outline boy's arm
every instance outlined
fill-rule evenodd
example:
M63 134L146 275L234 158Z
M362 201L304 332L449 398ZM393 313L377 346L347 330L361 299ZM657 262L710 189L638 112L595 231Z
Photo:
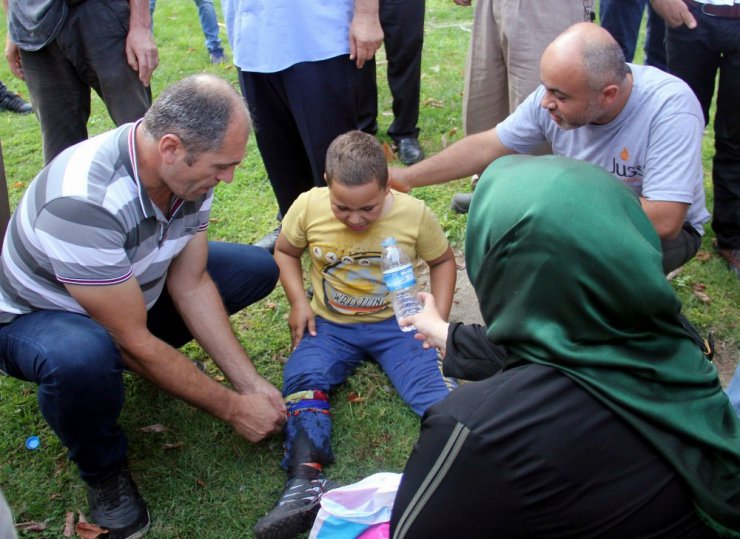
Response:
M288 319L293 347L297 346L302 338L306 327L312 336L316 336L315 317L305 293L303 282L303 272L301 264L301 257L305 249L292 245L281 232L276 243L274 257L280 271L280 281L291 306L291 310Z
M444 254L437 258L427 262L430 268L430 275L431 291L435 299L437 308L444 321L448 319L450 312L455 288L457 272L455 258L452 250L449 246Z

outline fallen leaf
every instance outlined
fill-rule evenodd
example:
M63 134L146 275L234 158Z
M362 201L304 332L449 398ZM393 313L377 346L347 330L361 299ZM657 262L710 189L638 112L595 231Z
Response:
M43 531L47 528L46 522L29 521L23 522L15 524L15 528L20 531L32 531L36 532Z
M137 429L139 431L147 433L158 433L167 431L171 430L169 428L161 424L153 424L148 426Z
M226 381L225 380L225 377L222 375L216 375L213 377L215 381L222 382Z
M62 494L60 493L54 493L49 496L50 501L51 500L58 500L62 498Z
M203 480L199 479L196 479L196 483L199 487L206 488L206 484Z
M365 400L355 392L350 392L347 397L347 401L351 403L361 403Z
M75 532L74 517L74 513L69 510L66 514L64 528L63 533L64 537L73 537Z
M383 151L385 156L386 162L391 162L395 160L396 156L392 148L387 142L383 142Z
M283 365L285 365L288 361L288 357L286 357L282 355L278 354L280 355L276 355L276 359Z
M95 539L104 534L108 534L108 530L97 525L91 523L80 521L75 527L75 531L77 536L83 539Z
M711 252L703 250L699 250L701 251L698 251L694 258L698 260L703 262L709 260L712 256Z
M179 443L169 444L162 444L162 449L165 450L172 450L181 448L183 444L182 442L177 442Z
M707 295L705 291L706 287L704 284L698 283L693 286L693 292L696 297L702 302L706 304L711 303L711 298Z
M20 181L16 182L15 182L13 186L16 188L20 188L25 186L24 182Z
M442 108L445 106L443 101L437 99L431 98L429 98L424 101L424 106L426 106L434 108Z
M277 306L276 302L272 301L269 301L265 302L266 309L267 308L271 310L275 310Z

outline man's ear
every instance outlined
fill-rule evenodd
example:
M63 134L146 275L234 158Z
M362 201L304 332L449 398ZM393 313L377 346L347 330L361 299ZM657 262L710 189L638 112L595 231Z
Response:
M158 147L163 163L170 165L174 163L178 156L181 150L185 151L180 138L176 135L172 134L165 134L159 141Z
M605 106L609 106L613 103L617 96L619 92L619 88L616 84L611 84L602 89L601 94L602 101Z

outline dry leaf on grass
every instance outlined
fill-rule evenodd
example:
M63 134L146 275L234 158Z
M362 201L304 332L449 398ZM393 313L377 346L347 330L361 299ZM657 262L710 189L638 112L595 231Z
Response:
M73 511L66 512L63 534L64 537L73 537L75 532L74 513Z
M386 162L391 162L395 160L396 156L391 147L387 142L383 142L383 151L385 156Z
M711 252L703 250L699 250L695 256L694 258L699 261L703 262L709 260L712 256Z
M171 430L169 428L161 424L153 424L148 426L137 429L138 431L148 433L159 433Z
M266 301L265 304L266 309L275 310L277 306L277 303L273 301Z
M360 403L364 402L364 399L355 392L350 392L347 397L347 401L351 403Z
M693 286L693 292L696 297L702 302L706 304L711 303L711 298L707 295L705 291L706 287L704 284L698 283Z
M444 102L440 100L432 98L429 98L424 101L423 105L428 107L437 108L443 108L444 106Z
M183 445L182 441L177 443L169 444L170 443L162 444L162 449L167 451L168 450L172 450L181 448Z
M206 484L203 480L199 479L196 479L196 485L203 488L206 488Z
M75 527L75 531L77 536L83 539L95 539L102 535L108 535L108 530L97 525L91 523L80 521Z
M15 528L20 531L29 531L38 532L46 530L47 526L46 522L29 521L23 522L15 524Z

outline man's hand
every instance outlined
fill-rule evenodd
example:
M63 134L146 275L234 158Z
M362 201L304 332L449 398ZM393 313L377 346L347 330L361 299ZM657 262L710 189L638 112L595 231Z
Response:
M299 304L292 307L288 318L293 348L297 347L303 337L306 328L311 336L316 336L316 328L315 315L308 302L295 302Z
M404 318L399 321L401 326L415 325L417 332L415 339L423 341L422 345L426 349L433 347L442 350L443 354L446 346L446 342L449 329L449 323L442 318L436 306L434 298L431 294L421 292L417 295L423 303L423 310L419 313L410 317Z
M22 80L25 80L19 50L16 44L11 39L9 33L6 37L5 55L10 69L14 76Z
M251 442L258 442L273 434L279 433L286 420L284 405L282 412L275 407L273 401L269 396L262 393L251 393L244 395L238 394L234 395L235 402L228 422L238 434Z
M244 392L241 394L246 394L253 393L267 396L272 405L278 412L284 416L287 413L285 403L279 390L269 382L260 376L256 378L253 382L249 392Z
M682 25L686 25L690 29L696 28L697 24L686 3L682 0L651 0L652 6L670 28L676 28Z
M128 64L138 72L140 81L146 86L150 85L152 75L158 64L158 52L150 28L132 26L129 31L126 41L126 55Z
M407 177L406 168L390 167L388 169L390 186L394 189L400 192L407 193L413 188L408 181Z
M362 68L365 62L373 57L375 53L382 43L383 39L383 32L379 21L377 0L356 0L355 5L355 9L349 32L350 60L354 60L358 68Z

